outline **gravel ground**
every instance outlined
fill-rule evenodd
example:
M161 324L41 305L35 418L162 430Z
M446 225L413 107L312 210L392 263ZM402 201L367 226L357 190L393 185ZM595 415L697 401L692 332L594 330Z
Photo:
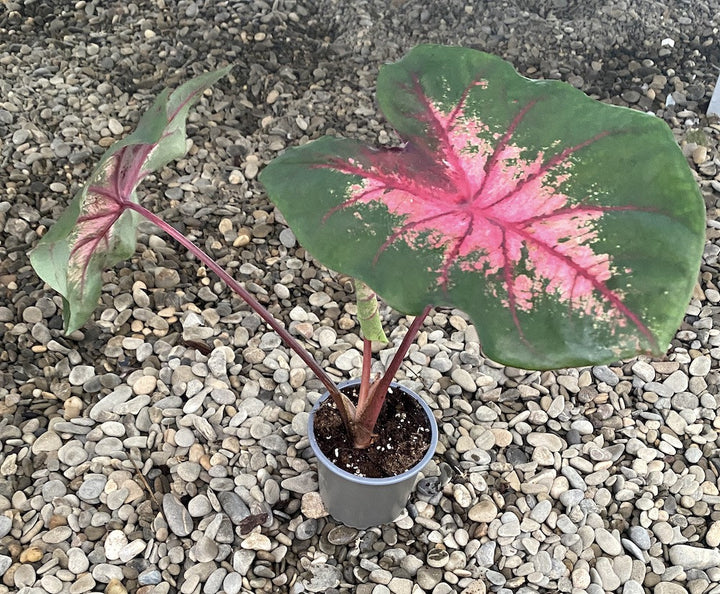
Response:
M483 2L404 0L177 0L96 1L2 0L0 15L0 339L0 593L122 593L355 592L362 594L529 592L696 594L720 593L719 417L720 295L717 284L720 225L719 124L704 117L720 63L718 0L605 2L570 0ZM142 227L137 255L108 274L96 320L69 337L62 336L59 297L45 290L29 266L27 252L62 210L105 148L131 130L158 90L229 62L236 67L197 107L189 125L190 155L145 183L146 203L211 252L310 345L338 379L358 374L359 341L345 279L318 266L296 242L255 181L259 169L285 147L334 131L383 145L394 141L373 99L377 68L422 41L462 44L502 55L529 77L562 79L600 99L656 113L670 124L702 186L708 208L708 239L701 276L685 320L664 360L637 359L608 366L541 373L501 367L482 358L475 330L460 312L443 311L431 316L400 377L428 398L440 423L441 443L404 515L392 524L361 532L336 524L321 507L305 421L321 386L244 305L147 225ZM386 311L389 326L401 328L407 321Z

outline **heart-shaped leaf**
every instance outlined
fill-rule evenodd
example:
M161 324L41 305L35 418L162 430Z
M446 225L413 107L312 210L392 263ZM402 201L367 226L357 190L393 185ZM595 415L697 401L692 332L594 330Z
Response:
M542 369L608 362L643 352L663 354L681 320L698 273L704 241L705 214L703 201L688 165L666 124L652 115L600 103L562 82L527 80L499 57L457 47L419 46L399 62L382 67L378 80L378 101L383 112L406 142L399 148L376 150L347 139L326 137L288 151L265 168L260 179L303 245L326 266L366 281L389 304L404 313L417 314L427 305L460 307L474 320L486 354L494 360L519 367Z
M186 150L185 124L190 107L198 100L201 92L230 71L228 67L193 79L171 93L166 89L141 119L135 132L112 146L105 154L85 185L80 189L67 209L30 254L31 263L40 277L63 296L65 333L70 333L83 325L95 309L102 287L102 272L116 263L131 257L135 250L137 215L131 208L137 202L135 190L144 177L185 154Z

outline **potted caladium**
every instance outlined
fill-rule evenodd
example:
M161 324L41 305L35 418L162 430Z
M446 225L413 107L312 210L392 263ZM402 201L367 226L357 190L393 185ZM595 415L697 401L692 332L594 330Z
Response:
M198 77L171 93L163 92L132 135L110 148L68 209L30 255L37 273L63 296L66 333L80 327L89 319L101 293L101 271L134 253L137 221L144 216L177 240L243 298L305 362L328 390L311 413L310 439L318 457L321 494L332 515L359 528L392 520L404 506L416 475L433 454L438 430L426 402L392 382L410 345L433 306L464 309L476 325L485 355L499 362L524 368L545 369L603 363L644 353L663 354L681 320L697 276L704 242L705 206L690 171L666 124L652 116L595 102L564 83L526 80L499 58L464 48L420 45L399 62L381 67L377 85L379 106L405 142L396 148L376 150L347 139L326 137L287 151L266 167L259 178L304 247L326 266L354 277L364 344L361 377L348 387L338 388L313 357L248 291L198 247L139 203L135 189L144 177L184 153L186 113L204 89L225 74L227 69ZM383 374L371 377L372 340L383 340L374 290L398 312L415 316ZM356 475L357 457L365 453L380 464L395 449L410 450L408 468L393 468L390 476L369 477ZM383 442L383 434L397 432L397 420L412 419L409 441L423 441L423 447L407 448L408 442ZM327 447L327 434L343 434L344 443Z
M691 173L667 126L654 116L596 102L565 83L523 79L505 60L465 48L427 45L414 48L403 60L380 68L377 85L378 105L404 142L390 149L374 149L352 140L328 136L287 151L266 167L259 177L301 244L322 263L366 283L397 311L417 316L385 374L373 380L364 371L358 408L343 414L356 447L365 447L397 364L431 306L460 308L474 320L485 355L498 362L523 368L544 369L600 364L644 353L663 354L682 318L697 276L704 244L705 213L703 200ZM371 513L372 496L348 511L361 480L329 465L320 465L321 491L333 514L349 517L359 509ZM363 370L370 365L367 335Z

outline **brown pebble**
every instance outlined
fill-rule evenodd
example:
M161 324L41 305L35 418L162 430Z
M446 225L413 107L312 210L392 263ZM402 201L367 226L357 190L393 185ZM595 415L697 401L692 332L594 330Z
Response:
M238 230L238 234L236 238L233 243L233 247L241 247L251 242L252 236L252 232L250 229L243 227Z
M319 518L326 517L328 513L324 506L319 493L317 492L309 492L302 495L301 509L302 513L308 518L318 519Z
M64 412L64 418L68 420L79 417L82 411L83 407L83 401L79 397L75 396L71 396L65 400L63 404Z
M484 523L479 523L473 531L472 538L476 538L479 539L487 535L488 529L488 524Z
M117 579L113 577L108 584L105 590L105 594L128 594L127 590L121 582Z
M704 163L707 159L708 155L707 147L703 146L699 146L692 152L692 157L694 162L699 165Z
M59 526L63 526L67 525L67 518L58 514L54 514L50 519L48 525L49 529L51 530Z
M6 545L8 550L8 554L13 558L18 558L22 551L22 545L16 541L12 541Z
M16 570L21 566L18 562L9 567L3 576L3 583L7 586L11 588L15 586L15 582L14 577Z
M33 563L37 562L41 560L44 554L43 550L36 546L31 546L21 552L19 559L21 563Z

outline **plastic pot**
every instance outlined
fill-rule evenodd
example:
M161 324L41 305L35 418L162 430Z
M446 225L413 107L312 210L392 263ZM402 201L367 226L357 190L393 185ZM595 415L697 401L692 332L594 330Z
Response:
M315 414L319 407L329 396L327 392L317 401L309 416L309 438L311 447L318 460L318 478L320 495L327 510L335 519L349 526L362 529L391 522L399 516L406 505L418 475L434 455L438 439L437 425L431 410L421 397L411 390L394 382L390 386L402 391L416 400L424 410L431 428L431 440L428 450L422 459L414 466L400 475L384 478L370 478L354 475L334 465L320 449L315 438L313 427ZM358 379L339 384L339 388L360 383Z

